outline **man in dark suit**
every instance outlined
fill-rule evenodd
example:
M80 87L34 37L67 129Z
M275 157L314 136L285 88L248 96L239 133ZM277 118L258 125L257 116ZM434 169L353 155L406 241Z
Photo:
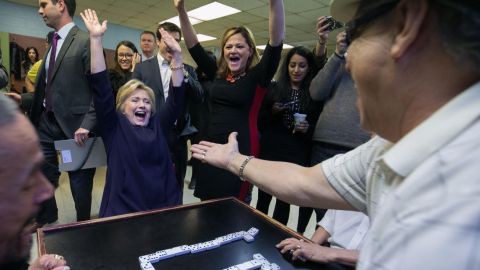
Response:
M89 40L88 34L79 30L72 20L76 7L75 0L39 0L39 12L47 26L55 30L54 39L44 59L36 80L35 93L23 94L20 101L24 107L28 103L32 123L37 129L40 139L41 146L45 159L42 170L45 175L54 186L58 187L59 172L57 154L53 144L55 140L74 139L77 144L83 146L89 132L93 130L96 124L96 118L92 103L92 96L86 76L89 72L90 63ZM90 219L92 185L95 168L69 172L70 184L77 214L77 221ZM58 218L58 211L56 202L54 197L44 203L36 221L40 225L55 222Z
M204 93L195 71L193 67L185 64L183 68L184 70L186 86L185 105L184 112L177 121L176 125L170 134L166 134L170 150L175 167L176 175L179 184L183 189L183 183L186 171L188 155L187 148L188 135L192 135L199 131L190 123L190 116L188 112L189 104L193 102L202 102ZM170 22L166 22L159 25L156 33L158 49L158 54L153 58L145 61L137 65L134 71L133 78L139 79L153 89L155 93L157 110L164 105L166 98L168 98L168 92L170 88L170 83L171 69L182 68L180 67L171 67L170 63L172 56L169 50L162 40L159 30L161 27L165 30L179 42L181 39L181 29L176 25Z

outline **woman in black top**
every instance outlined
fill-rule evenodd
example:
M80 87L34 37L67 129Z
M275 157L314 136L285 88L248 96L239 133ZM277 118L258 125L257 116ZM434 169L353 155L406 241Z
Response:
M260 60L251 31L243 26L230 28L226 30L221 41L222 52L217 64L206 52L199 43L184 6L184 0L173 0L179 15L182 30L187 48L200 69L204 71L209 80L213 82L208 102L210 109L208 124L204 139L209 141L226 144L229 134L234 131L238 131L239 152L250 155L256 155L258 151L258 133L256 125L259 108L265 92L278 66L285 32L283 0L270 0L270 39L263 56ZM242 182L238 176L231 173L206 164L201 164L198 169L198 175L194 195L202 200L232 196L246 201L251 186L246 182Z
M260 158L268 160L289 162L304 166L309 165L311 139L322 105L311 100L309 93L309 85L318 70L316 66L313 53L306 48L301 46L293 48L289 51L281 68L278 82L271 85L268 93L263 102L258 124L261 133L260 148ZM289 217L290 204L277 199L273 216L278 221L286 225ZM272 196L259 190L257 208L268 215L268 209ZM296 124L293 117L295 113L307 114L306 120Z
M115 66L113 69L109 69L109 76L113 91L115 98L119 88L132 78L132 73L136 64L140 61L140 57L137 49L135 45L131 42L127 40L123 40L118 43L116 47L114 59L115 61Z
M32 67L39 59L39 55L38 50L34 47L27 47L25 50L25 59L22 63L22 78L26 77L26 76L28 72Z

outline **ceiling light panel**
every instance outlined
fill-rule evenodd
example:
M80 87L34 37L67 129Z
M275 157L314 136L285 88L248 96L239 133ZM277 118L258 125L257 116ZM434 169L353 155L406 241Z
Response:
M235 8L216 2L212 2L212 3L202 6L196 9L192 10L188 12L189 17L201 20L202 21L208 21L227 16L241 12L241 11Z

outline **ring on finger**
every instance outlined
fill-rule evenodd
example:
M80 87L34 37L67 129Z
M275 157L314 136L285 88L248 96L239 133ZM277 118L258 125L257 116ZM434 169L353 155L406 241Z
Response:
M54 255L54 259L61 260L65 259L64 258L63 256L56 254Z

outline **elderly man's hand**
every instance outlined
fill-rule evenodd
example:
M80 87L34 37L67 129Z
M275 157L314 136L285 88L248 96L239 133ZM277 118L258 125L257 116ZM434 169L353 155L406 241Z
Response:
M56 254L45 254L47 255L43 255L35 260L30 266L27 270L70 270L70 267L68 267L64 257Z
M237 132L232 132L229 136L227 144L218 144L206 141L202 141L198 144L192 145L190 149L193 158L195 158L205 163L218 167L225 169L228 169L235 156L239 153L238 147L238 143L236 139L237 135Z

